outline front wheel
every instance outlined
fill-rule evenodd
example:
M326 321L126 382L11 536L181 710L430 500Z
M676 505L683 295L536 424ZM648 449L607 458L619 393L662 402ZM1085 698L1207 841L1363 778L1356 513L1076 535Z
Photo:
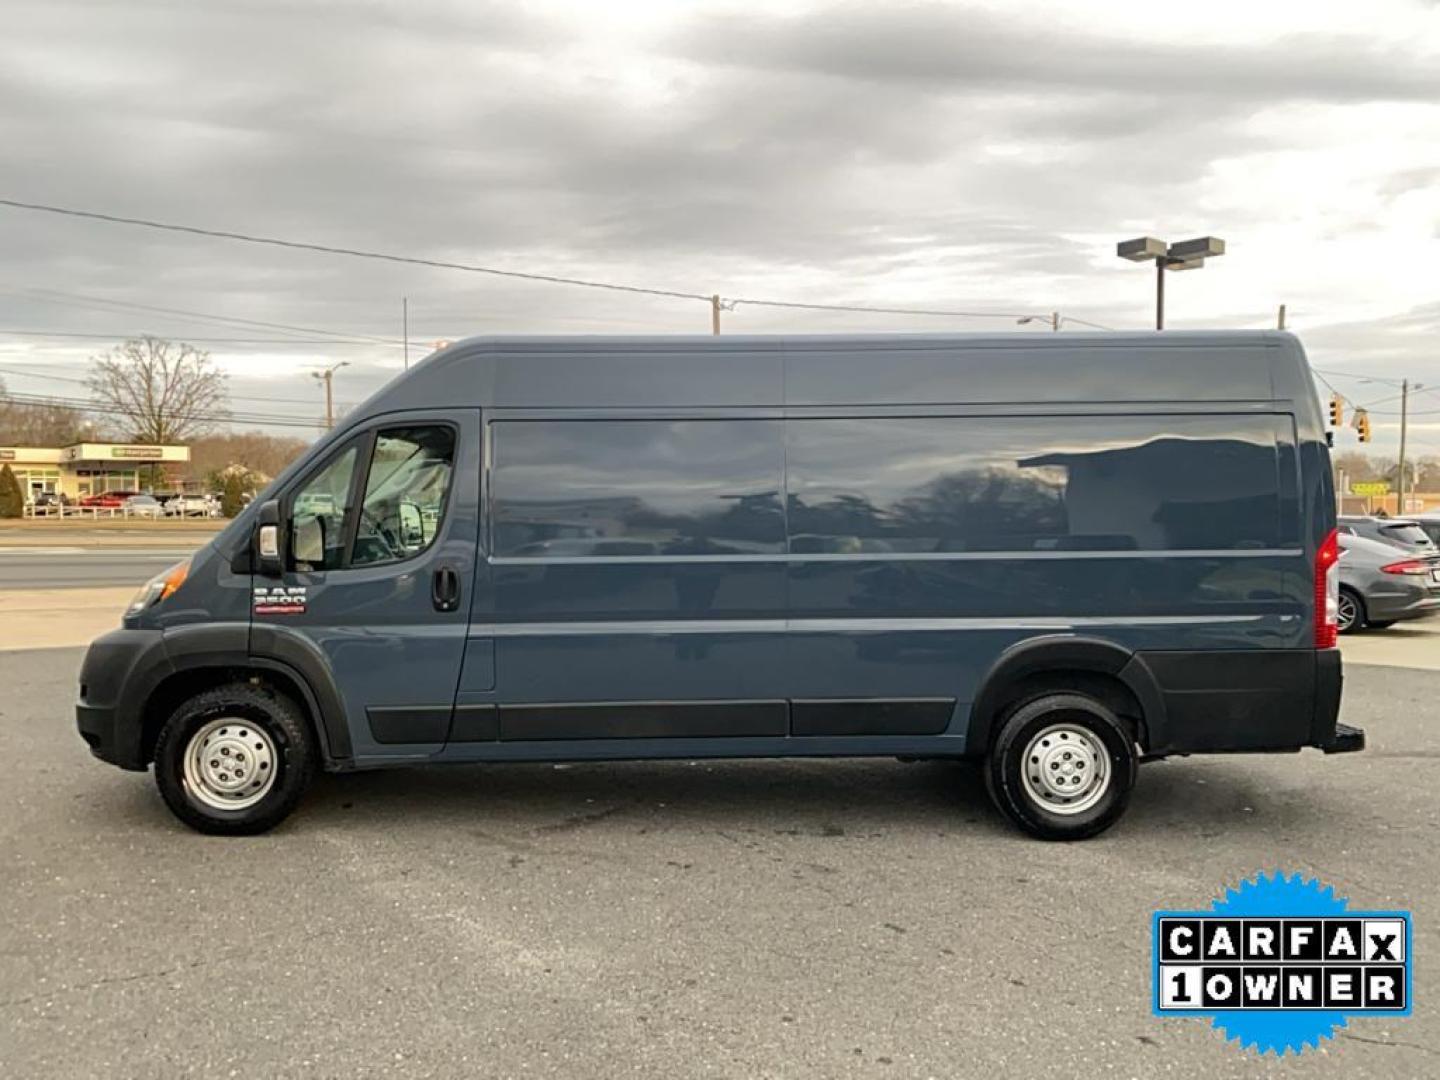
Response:
M1054 693L1026 702L1012 712L1003 723L986 762L986 785L996 806L1018 826L1035 837L1051 840L1073 840L1095 836L1117 821L1127 807L1139 763L1134 741L1124 723L1100 701L1082 693Z
M172 714L159 734L155 756L155 780L167 805L183 822L200 832L225 835L246 835L264 832L281 822L295 808L314 774L316 757L315 743L307 721L292 701L259 684L234 683L200 693L183 702Z

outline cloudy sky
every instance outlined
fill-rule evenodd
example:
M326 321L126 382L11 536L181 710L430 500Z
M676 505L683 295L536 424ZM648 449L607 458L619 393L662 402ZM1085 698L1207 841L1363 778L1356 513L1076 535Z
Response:
M1050 332L1016 317L1053 311L1106 326L1142 329L1152 317L1152 275L1114 257L1114 242L1136 235L1224 237L1229 252L1200 271L1170 277L1168 316L1172 327L1270 327L1282 301L1317 365L1355 402L1372 403L1379 448L1393 442L1399 416L1387 379L1411 378L1438 389L1415 396L1414 448L1440 455L1440 6L1421 2L1204 3L810 2L309 2L8 0L0 46L0 197L514 270L591 278L704 295L993 313L984 319L826 313L740 304L723 319L733 332L963 329ZM231 375L233 411L311 423L321 410L311 368L345 359L336 397L357 402L401 367L401 296L409 296L414 356L433 340L490 332L707 332L707 304L252 246L0 207L0 375L14 392L77 395L88 356L111 340L146 331L207 346Z

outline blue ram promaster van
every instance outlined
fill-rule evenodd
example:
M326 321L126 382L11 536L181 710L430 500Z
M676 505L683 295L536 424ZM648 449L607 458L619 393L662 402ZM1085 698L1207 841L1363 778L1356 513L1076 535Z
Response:
M289 469L211 544L143 588L118 629L92 644L82 669L77 724L96 756L130 770L153 766L163 798L184 822L209 833L256 833L292 811L314 772L433 762L861 755L981 759L995 804L1024 830L1049 839L1096 835L1124 812L1140 759L1187 753L1362 749L1364 733L1339 723L1335 499L1321 411L1299 342L1283 332L1129 334L559 338L476 338L451 346L390 383Z

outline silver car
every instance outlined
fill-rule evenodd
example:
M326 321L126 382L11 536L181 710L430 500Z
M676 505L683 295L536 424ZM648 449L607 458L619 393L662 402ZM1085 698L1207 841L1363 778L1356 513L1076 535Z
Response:
M1419 555L1410 553L1392 544L1343 533L1338 538L1340 549L1340 587L1338 619L1340 633L1347 633L1363 627L1381 629L1401 620L1424 617L1440 612L1440 555Z
M162 504L152 496L140 494L131 496L125 499L122 505L122 509L127 516L156 518L162 517L163 512Z
M1378 517L1342 515L1338 519L1338 530L1342 536L1348 534L1393 545L1416 554L1427 555L1434 554L1440 549L1418 522L1410 518L1382 518Z
M1440 550L1440 512L1427 512L1421 514L1413 515L1412 519L1431 539Z

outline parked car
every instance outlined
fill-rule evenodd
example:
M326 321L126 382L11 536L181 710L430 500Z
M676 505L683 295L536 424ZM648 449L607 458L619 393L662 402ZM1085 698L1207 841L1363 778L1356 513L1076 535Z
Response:
M1431 616L1440 611L1440 554L1428 556L1405 552L1391 543L1342 533L1338 538L1341 553L1338 619L1340 633L1348 633L1361 628L1383 629L1397 621Z
M435 762L872 756L976 759L998 809L1028 833L1053 840L1093 837L1122 816L1142 760L1197 752L1361 751L1365 732L1341 722L1336 519L1324 419L1303 348L1284 332L1180 332L1150 334L489 338L457 343L398 376L298 459L212 542L143 586L117 629L93 643L79 673L78 730L97 758L153 775L167 806L190 827L223 835L261 832L288 816L316 772Z
M1412 520L1427 534L1435 545L1440 549L1440 513L1427 513L1412 515Z
M219 502L210 495L197 495L182 494L172 496L164 505L164 511L167 516L207 517L217 515L219 511Z
M122 509L128 516L158 518L163 515L163 508L160 502L152 496L140 494L130 496L123 501Z
M1345 515L1338 518L1337 526L1341 534L1349 534L1386 543L1416 554L1428 554L1440 551L1436 543L1415 519L1407 518L1387 518Z
M78 501L77 505L86 508L109 509L121 509L127 499L140 493L132 491L110 491L82 497Z
M35 509L51 510L66 507L72 504L68 496L62 493L50 492L40 492L35 496L32 504Z

